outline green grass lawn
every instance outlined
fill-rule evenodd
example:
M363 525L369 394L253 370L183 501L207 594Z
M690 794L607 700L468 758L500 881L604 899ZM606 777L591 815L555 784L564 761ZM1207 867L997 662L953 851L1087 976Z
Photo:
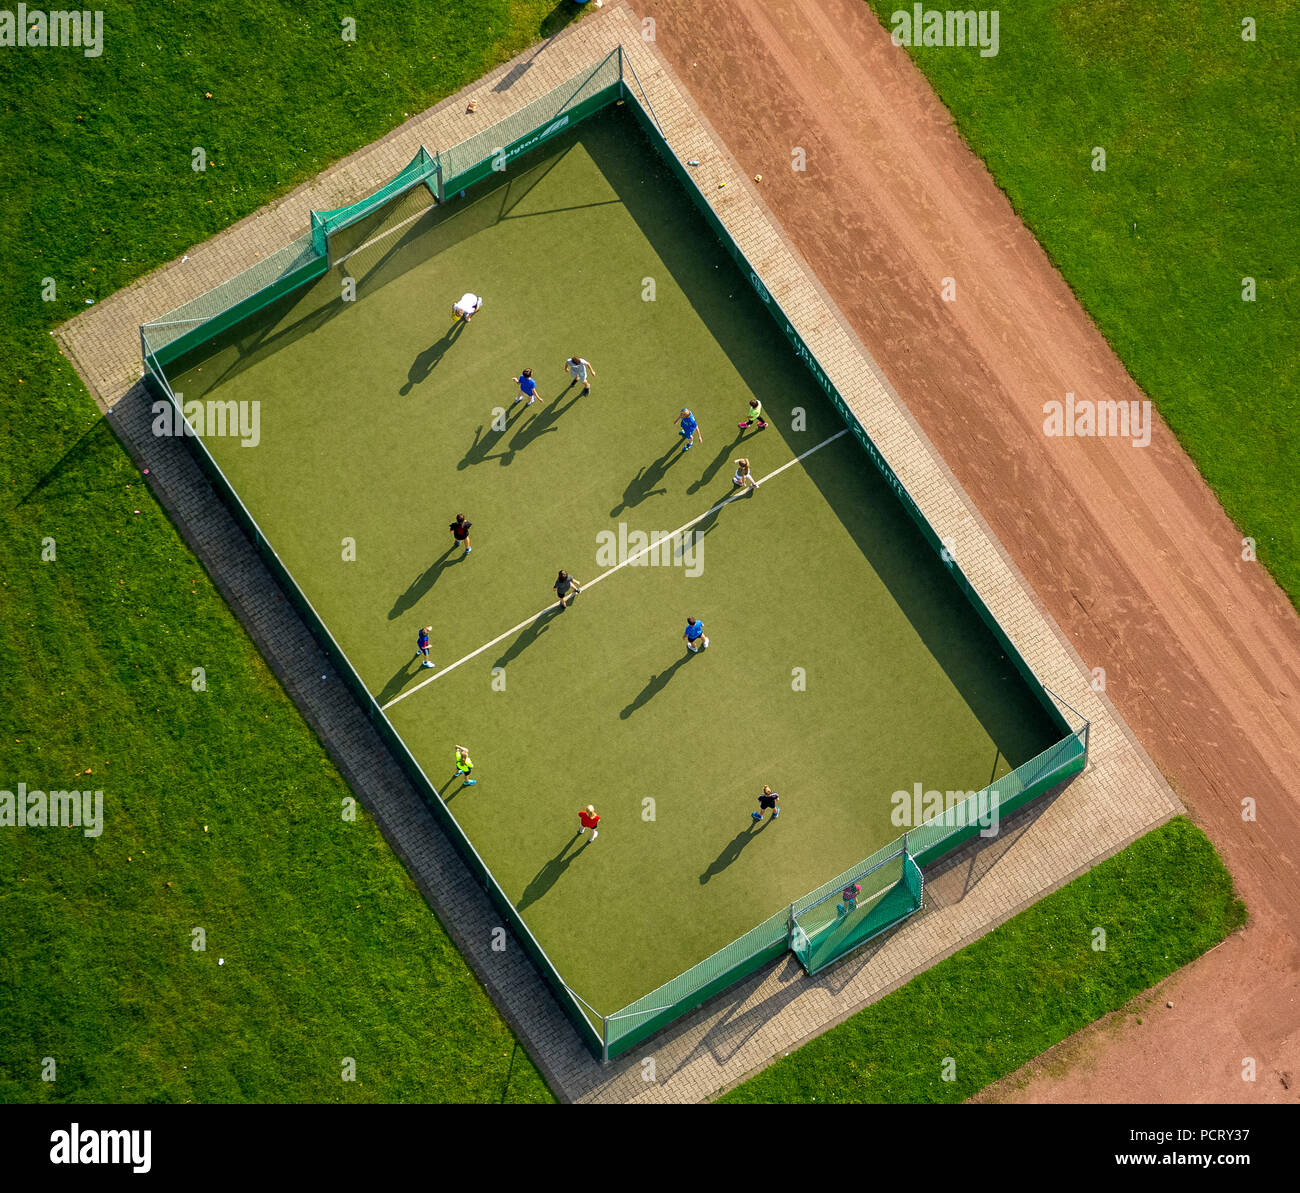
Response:
M109 8L103 56L12 50L0 57L0 141L12 185L0 213L0 352L8 364L0 379L0 608L0 664L6 697L0 709L0 788L102 786L107 827L97 840L66 830L0 830L3 948L0 952L0 1101L551 1100L548 1090L370 820L342 821L345 784L157 503L48 335L54 325L241 217L557 28L572 7L552 0L431 7L418 14L393 3L354 3L358 42L344 44L330 6L221 2ZM190 170L191 148L203 145L213 162L203 175ZM206 928L208 951L191 951L191 928ZM345 1056L357 1059L357 1082L339 1080ZM190 690L192 668L206 668L207 692ZM54 1084L39 1080L45 1056L59 1063ZM56 279L57 300L42 302L42 278ZM40 562L45 537L56 540L57 561Z
M1245 922L1245 908L1234 893L1231 878L1208 839L1185 818L1174 819L987 935L720 1098L727 1103L946 1103L963 1101L1099 1017L1117 1009L1211 947Z
M455 742L472 747L478 787L443 787L450 807L569 985L601 1012L616 1012L900 835L889 798L898 789L978 790L1064 736L1030 694L798 359L774 333L770 317L627 113L612 109L582 124L459 201L420 216L418 199L398 203L368 249L220 341L171 377L184 400L261 401L260 443L211 434L205 441L278 553L381 703L434 784L450 780ZM590 582L617 562L600 541L671 532L699 518L699 540L677 566L625 566L560 613L545 612L559 566ZM499 641L432 685L413 654L417 629L427 623L440 667ZM783 795L780 826L751 831L749 814L765 781ZM576 856L577 809L593 801L605 817L599 845ZM759 493L730 502L734 458L745 454L764 483ZM449 304L467 288L486 297L471 326L449 329ZM681 637L687 614L701 618L713 644L705 657L686 656ZM684 453L673 422L685 402L699 416L704 442ZM570 388L561 363L572 352L593 361L592 394ZM473 522L473 556L450 553L447 525L461 511ZM512 378L529 365L540 379L540 405L515 405ZM736 428L755 393L774 423L764 432ZM358 278L358 301L342 302L341 274Z
M973 49L931 47L908 50L950 110L958 126L1144 391L1150 396L1240 529L1257 541L1259 557L1298 606L1300 599L1300 362L1295 329L1300 323L1300 228L1294 215L1297 115L1294 47L1300 39L1300 9L1288 0L1267 0L1246 10L1219 0L1175 0L1157 5L1025 0L1001 12L999 53L986 59ZM895 0L868 0L887 29ZM1257 41L1242 41L1242 19L1257 21ZM1106 150L1106 171L1092 170L1094 146ZM1256 301L1242 301L1245 277L1256 279Z

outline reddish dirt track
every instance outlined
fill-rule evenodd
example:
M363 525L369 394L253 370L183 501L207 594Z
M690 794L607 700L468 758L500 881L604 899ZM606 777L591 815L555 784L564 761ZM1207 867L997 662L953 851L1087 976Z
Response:
M707 12L684 0L633 0L638 15L656 18L658 46L749 175L762 174L761 193L1088 666L1105 668L1108 694L1228 863L1252 917L1247 929L1166 982L1139 1026L1134 1013L1091 1027L981 1097L989 1099L1084 1102L1296 1102L1300 1094L1300 619L1261 565L1241 560L1241 536L1162 421L1145 449L1117 439L1047 438L1042 404L1072 391L1077 398L1134 400L1143 396L982 166L961 141L940 101L861 0L714 0ZM957 302L939 300L944 277L956 278ZM795 145L807 150L806 173L790 169ZM1257 800L1258 821L1243 822L1241 800ZM1241 1079L1246 1057L1255 1058L1257 1080Z

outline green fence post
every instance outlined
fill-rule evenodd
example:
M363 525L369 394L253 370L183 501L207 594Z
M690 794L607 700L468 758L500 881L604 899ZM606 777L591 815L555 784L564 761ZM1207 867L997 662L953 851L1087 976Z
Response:
M602 1063L607 1064L609 1060L609 1033L608 1028L609 1016L602 1016Z

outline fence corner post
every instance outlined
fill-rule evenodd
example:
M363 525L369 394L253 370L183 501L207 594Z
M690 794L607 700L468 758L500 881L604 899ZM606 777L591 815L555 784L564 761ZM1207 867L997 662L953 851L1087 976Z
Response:
M608 1028L609 1018L607 1015L602 1017L602 1063L608 1064L609 1059L609 1035Z

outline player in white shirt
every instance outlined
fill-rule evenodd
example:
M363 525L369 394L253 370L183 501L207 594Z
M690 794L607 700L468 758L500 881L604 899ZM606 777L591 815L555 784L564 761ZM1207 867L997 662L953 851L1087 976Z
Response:
M735 461L736 471L733 477L733 487L743 490L747 488L756 492L759 486L758 482L753 478L750 468L750 464L748 458L739 458Z
M581 381L584 387L580 396L584 396L590 392L590 384L589 377L594 377L594 369L587 360L576 356L572 356L566 360L564 367L571 377L569 388Z
M483 300L481 296L467 292L453 305L453 322L460 318L467 324L472 317L481 307Z

